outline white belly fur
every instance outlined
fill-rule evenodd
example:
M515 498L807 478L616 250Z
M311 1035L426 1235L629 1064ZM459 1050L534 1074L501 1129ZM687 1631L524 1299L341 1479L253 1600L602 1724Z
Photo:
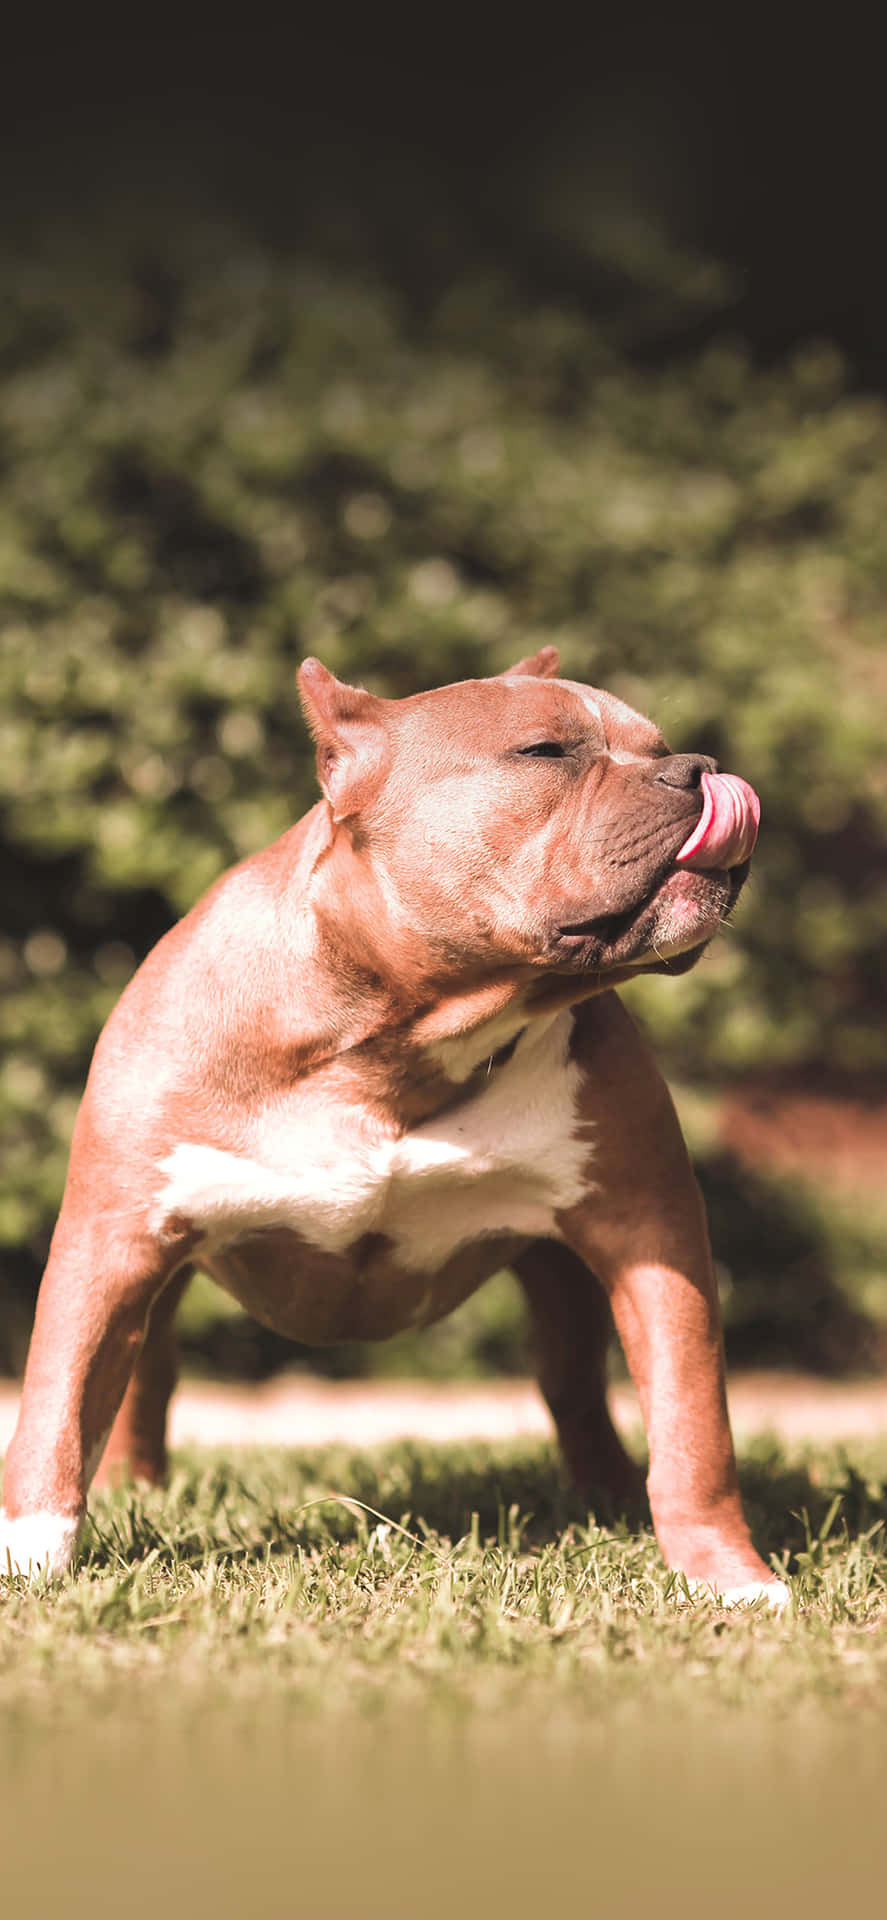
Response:
M383 1137L369 1115L311 1104L265 1109L241 1153L182 1141L165 1160L153 1218L157 1232L174 1216L186 1218L202 1233L205 1250L222 1246L245 1233L268 1228L288 1228L323 1251L340 1254L366 1233L385 1234L398 1264L412 1271L435 1271L461 1246L481 1236L502 1232L538 1237L552 1233L556 1212L576 1204L588 1188L589 1142L578 1136L577 1101L579 1070L569 1057L572 1014L562 1013L526 1029L509 1061L494 1071L479 1094L398 1138Z

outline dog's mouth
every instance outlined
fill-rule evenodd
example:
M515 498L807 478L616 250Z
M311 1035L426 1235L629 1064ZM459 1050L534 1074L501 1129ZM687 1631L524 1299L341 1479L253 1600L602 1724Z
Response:
M566 923L557 927L558 937L566 942L580 943L592 938L603 948L617 947L630 932L639 915L651 902L661 883L661 876L642 900L623 912L599 916L582 921Z
M686 971L695 961L733 908L746 878L758 828L761 809L755 792L739 777L704 772L701 780L702 808L692 831L677 849L668 853L650 876L642 895L623 910L559 924L555 934L558 947L571 953L583 967L613 968L627 966L672 973Z
M735 904L749 864L728 873L715 870L703 875L690 875L675 869L673 861L657 875L643 896L625 911L559 925L556 938L561 948L581 956L584 966L667 965L669 972L680 957L687 965L713 937Z

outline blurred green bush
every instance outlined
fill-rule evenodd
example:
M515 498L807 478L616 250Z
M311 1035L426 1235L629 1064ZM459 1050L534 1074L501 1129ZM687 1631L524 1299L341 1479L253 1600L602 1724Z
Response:
M560 645L567 673L607 686L658 718L674 748L702 747L751 779L764 797L763 836L738 928L685 980L641 983L631 993L667 1065L699 1081L767 1066L867 1069L887 1062L878 1016L887 910L884 627L887 610L887 410L850 387L837 354L822 344L761 372L729 341L656 371L633 365L587 316L525 299L503 281L473 281L418 318L388 287L307 270L194 225L147 261L27 256L5 267L0 308L0 877L3 893L0 1235L12 1287L29 1287L59 1201L72 1119L96 1032L141 954L226 865L280 833L314 798L313 764L294 695L295 664L306 653L388 695L500 669L544 641Z

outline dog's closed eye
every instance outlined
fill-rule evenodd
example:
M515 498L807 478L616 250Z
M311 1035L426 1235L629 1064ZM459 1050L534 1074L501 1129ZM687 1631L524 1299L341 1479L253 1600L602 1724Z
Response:
M544 741L519 748L518 752L525 757L548 758L552 759L566 757L569 750L564 743L552 741Z

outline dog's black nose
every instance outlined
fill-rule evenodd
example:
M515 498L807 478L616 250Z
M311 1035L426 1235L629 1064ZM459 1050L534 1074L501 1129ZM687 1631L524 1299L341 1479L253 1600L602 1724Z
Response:
M654 778L667 785L682 789L696 789L700 784L701 776L704 771L715 773L718 769L718 762L710 756L700 754L672 755L657 766Z

